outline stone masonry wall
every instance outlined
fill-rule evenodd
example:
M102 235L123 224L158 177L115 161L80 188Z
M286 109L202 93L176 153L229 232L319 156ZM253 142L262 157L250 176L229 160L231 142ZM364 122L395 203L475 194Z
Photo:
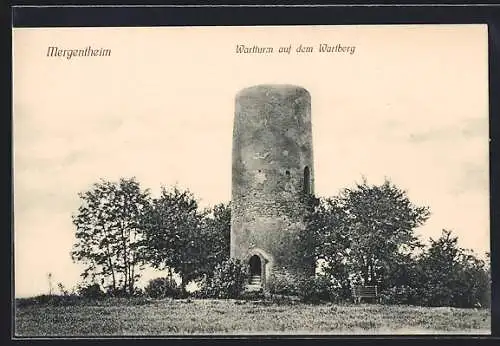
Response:
M311 99L309 93L301 87L286 85L259 85L242 90L236 97L233 137L231 253L232 257L247 259L251 249L259 249L269 254L274 266L286 267L290 270L301 270L305 268L291 268L292 264L291 256L293 252L291 239L304 229L303 221L304 207L299 198L304 188L304 170L307 166L310 171L309 183L311 193L314 192L314 173L312 143L311 110Z

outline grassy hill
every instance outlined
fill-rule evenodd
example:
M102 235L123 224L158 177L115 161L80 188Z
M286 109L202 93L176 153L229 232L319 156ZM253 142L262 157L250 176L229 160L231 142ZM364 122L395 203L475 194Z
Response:
M150 300L143 298L126 299L108 298L101 301L77 301L56 304L18 299L15 317L15 336L79 336L134 335L239 334L245 335L272 334L455 334L489 334L491 315L488 309L463 309L443 307L436 308L407 306L395 306L372 304L348 305L325 304L321 305L308 305L300 303L273 303L262 301L216 300Z

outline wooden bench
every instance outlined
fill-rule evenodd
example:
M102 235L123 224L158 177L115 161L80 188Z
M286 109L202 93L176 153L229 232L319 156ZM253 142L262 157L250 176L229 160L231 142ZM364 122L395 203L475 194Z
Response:
M377 302L379 301L379 297L377 287L376 285L372 285L370 286L354 286L353 289L353 298L355 303L360 303L363 298L367 298L371 300L376 300Z

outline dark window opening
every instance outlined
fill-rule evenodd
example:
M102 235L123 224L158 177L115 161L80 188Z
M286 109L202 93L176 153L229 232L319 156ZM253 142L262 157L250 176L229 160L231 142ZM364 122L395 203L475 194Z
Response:
M307 165L304 169L303 189L303 192L306 194L310 194L310 171L308 166Z
M255 255L254 255L250 258L249 262L250 270L250 274L251 276L258 275L260 276L261 274L261 261L259 256Z

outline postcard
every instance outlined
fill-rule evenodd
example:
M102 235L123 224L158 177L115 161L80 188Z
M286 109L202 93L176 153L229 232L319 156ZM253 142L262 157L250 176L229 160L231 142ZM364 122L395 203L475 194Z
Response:
M13 28L13 133L15 338L230 335L490 334L491 306L489 170L488 26L475 25L379 25Z

